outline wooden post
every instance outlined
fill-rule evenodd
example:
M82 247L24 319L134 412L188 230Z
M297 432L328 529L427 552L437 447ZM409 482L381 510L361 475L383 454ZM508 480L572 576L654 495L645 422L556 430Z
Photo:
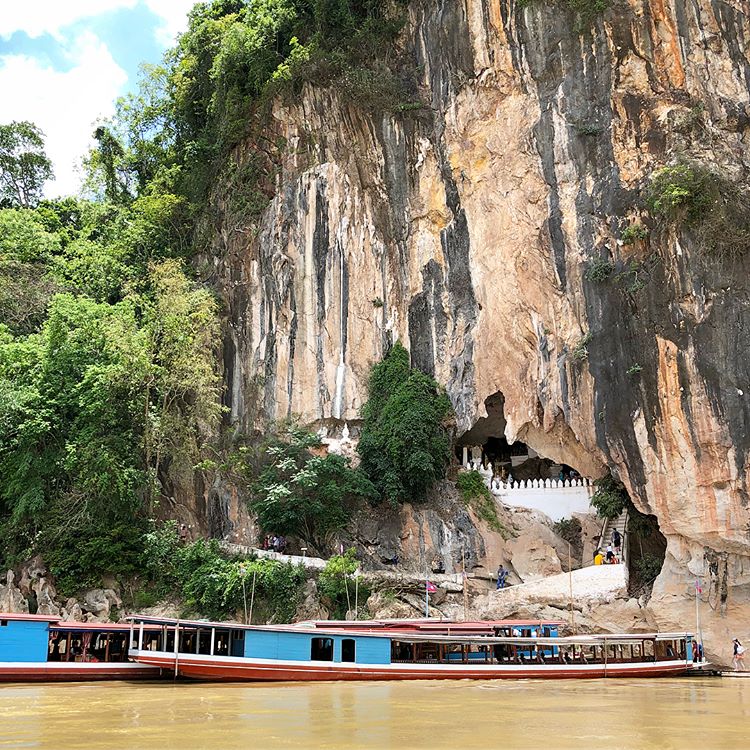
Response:
M107 633L106 637L105 652L105 659L104 657L105 662L109 662L109 658L110 640L111 634Z
M253 611L254 603L254 597L255 593L256 581L257 570L253 570L253 578L251 592L251 598L249 620L249 624L253 623L252 622ZM243 583L244 585L244 578Z
M212 627L211 631L210 642L210 650L209 652L212 657L214 655L215 645L215 637L216 629Z
M180 637L179 626L179 620L175 624L174 658L174 679L176 680L178 673L179 649L179 641Z
M143 648L144 626L144 624L142 620L139 627L138 649L140 652Z
M573 583L572 574L571 551L571 546L569 541L568 543L568 553L569 575L569 591L570 623L572 633L575 634L575 627L573 603Z

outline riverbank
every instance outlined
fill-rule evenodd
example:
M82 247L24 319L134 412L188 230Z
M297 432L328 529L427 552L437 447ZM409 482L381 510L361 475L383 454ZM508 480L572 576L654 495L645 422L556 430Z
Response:
M4 750L32 747L42 750L57 750L63 743L68 750L104 750L125 744L131 750L151 748L190 750L245 750L248 746L345 749L496 747L500 736L504 748L523 750L547 747L563 750L585 747L606 747L621 750L690 750L694 748L733 748L745 745L750 714L750 681L713 678L682 678L663 680L633 680L534 682L348 683L256 685L154 684L134 686L118 682L102 686L78 685L6 686L0 704L0 745Z

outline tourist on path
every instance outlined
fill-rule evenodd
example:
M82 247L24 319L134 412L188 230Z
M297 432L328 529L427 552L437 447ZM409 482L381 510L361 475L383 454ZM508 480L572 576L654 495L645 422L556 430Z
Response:
M604 559L600 549L598 548L597 548L595 553L594 560L594 565L602 565L604 561Z
M506 580L508 572L501 563L498 569L497 574L497 590L504 589L506 584Z
M614 548L616 554L619 559L621 548L622 542L622 538L620 533L616 528L612 532L612 544Z
M736 671L744 670L744 658L745 648L736 637L733 642L733 662L734 670Z
M615 562L615 558L613 550L611 544L608 544L606 552L606 564L612 564Z

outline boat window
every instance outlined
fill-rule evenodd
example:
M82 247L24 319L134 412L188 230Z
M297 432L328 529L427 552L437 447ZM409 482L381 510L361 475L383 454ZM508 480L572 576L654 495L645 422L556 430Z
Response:
M198 653L206 655L210 654L211 632L210 630L200 630L199 633L199 638Z
M217 630L214 648L214 655L221 656L228 656L229 652L228 641L229 633L224 630Z
M238 657L244 656L244 652L245 630L233 630L231 634L231 656Z
M354 639L342 639L342 651L341 662L355 662L356 648Z
M333 640L330 638L313 638L311 641L311 660L318 661L333 661Z

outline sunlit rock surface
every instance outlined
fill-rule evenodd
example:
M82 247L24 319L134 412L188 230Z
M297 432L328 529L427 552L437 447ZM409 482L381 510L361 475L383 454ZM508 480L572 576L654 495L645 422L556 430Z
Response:
M300 96L275 103L269 142L280 143L271 201L257 226L235 211L218 186L203 263L214 276L227 310L224 363L228 423L243 432L292 415L334 431L357 423L370 367L396 338L410 349L413 362L444 384L455 408L460 433L485 416L485 400L500 392L504 396L505 436L595 477L608 465L623 480L639 509L656 514L668 542L667 562L649 605L661 623L691 624L695 577L704 580L705 624L727 638L748 618L750 551L747 474L750 412L748 262L704 257L690 234L652 227L647 241L621 245L621 229L641 217L639 192L652 172L679 153L725 173L737 186L748 186L749 58L747 7L741 2L619 1L580 34L572 14L556 3L531 2L524 10L505 0L440 0L413 3L401 42L404 68L424 109L399 115L376 114L343 99L335 90L307 85ZM195 488L200 517L223 536L248 526L236 497L219 480L213 488ZM637 268L637 285L632 274L598 283L585 278L586 265L595 255L613 259L620 269ZM246 143L235 155L240 162L258 153L258 144ZM394 539L417 532L407 517ZM587 357L571 354L584 341Z

